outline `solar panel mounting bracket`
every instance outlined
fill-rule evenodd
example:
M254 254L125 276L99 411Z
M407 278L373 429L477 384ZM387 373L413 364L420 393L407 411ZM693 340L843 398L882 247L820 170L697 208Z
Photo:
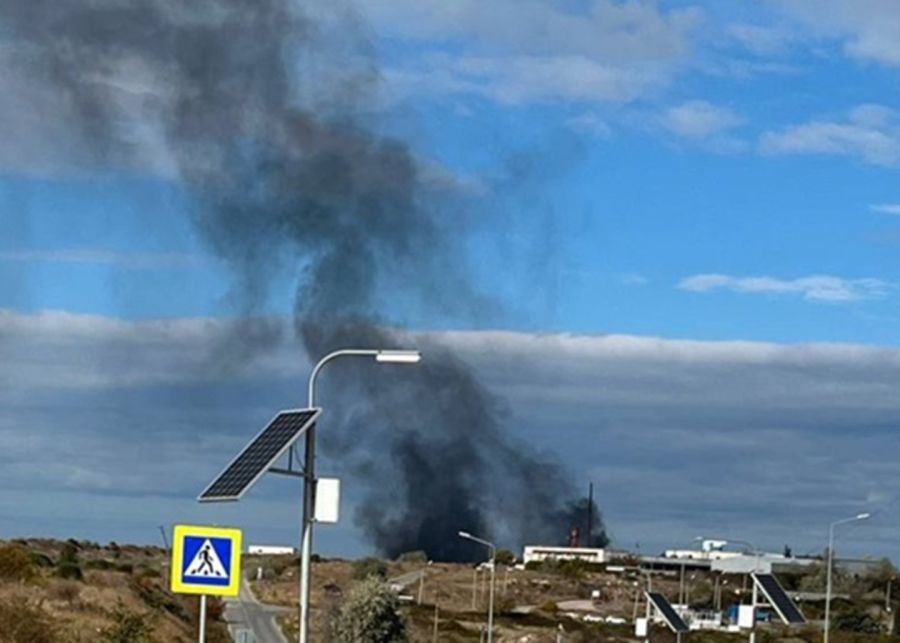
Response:
M238 501L266 472L276 473L306 479L308 474L302 469L298 471L293 469L293 449L295 441L313 426L321 412L321 408L310 408L282 410L242 449L198 497L198 501L205 502ZM273 466L287 453L289 456L289 467L286 469Z
M306 479L306 474L301 470L288 469L282 468L270 467L268 470L269 473L281 475L303 479Z

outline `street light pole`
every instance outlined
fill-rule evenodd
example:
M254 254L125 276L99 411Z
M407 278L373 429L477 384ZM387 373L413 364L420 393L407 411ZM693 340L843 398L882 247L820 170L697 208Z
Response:
M855 516L833 522L829 526L829 535L827 557L826 601L823 634L823 639L824 643L829 643L830 621L830 611L832 587L833 551L834 527L838 525L858 521L865 520L870 517L870 513L860 513Z
M465 531L461 531L457 533L461 537L483 545L489 548L490 552L490 558L491 572L489 596L488 626L487 637L487 643L492 643L493 627L494 594L495 580L495 566L496 548L494 544L486 540L477 537Z
M299 611L299 621L298 626L300 643L309 643L310 569L316 481L315 476L315 425L306 430L305 438L304 477L304 487L302 517L301 557ZM420 351L368 349L342 349L331 352L320 359L311 372L308 384L308 408L315 408L315 385L318 374L327 363L337 358L345 356L372 356L377 362L414 364L422 360Z

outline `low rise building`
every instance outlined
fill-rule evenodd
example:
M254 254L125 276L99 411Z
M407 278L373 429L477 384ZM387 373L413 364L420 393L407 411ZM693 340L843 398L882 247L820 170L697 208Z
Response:
M525 564L550 560L562 561L569 560L578 560L593 564L601 564L607 562L606 549L600 548L550 546L525 546L522 560Z
M248 545L247 553L253 555L295 555L296 551L294 547L286 546L264 545Z

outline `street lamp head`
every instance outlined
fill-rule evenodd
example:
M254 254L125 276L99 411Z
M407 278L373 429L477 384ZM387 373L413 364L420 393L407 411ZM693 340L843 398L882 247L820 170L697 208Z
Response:
M422 356L419 350L379 350L375 356L376 361L384 363L401 363L414 364L421 361Z
M471 539L472 537L470 533L463 531L459 531L458 534L461 537L467 539Z
M871 514L867 512L859 513L856 517L857 520L864 520L870 518Z

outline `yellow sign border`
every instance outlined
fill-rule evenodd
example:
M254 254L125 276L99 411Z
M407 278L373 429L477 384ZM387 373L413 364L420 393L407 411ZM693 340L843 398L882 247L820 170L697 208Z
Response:
M240 567L242 540L242 533L240 529L189 525L176 525L174 528L171 567L171 591L175 593L232 597L238 596L240 587ZM206 586L195 583L182 583L182 568L184 553L184 541L187 536L207 538L208 537L228 539L232 541L231 558L229 567L231 575L227 586L217 585Z

